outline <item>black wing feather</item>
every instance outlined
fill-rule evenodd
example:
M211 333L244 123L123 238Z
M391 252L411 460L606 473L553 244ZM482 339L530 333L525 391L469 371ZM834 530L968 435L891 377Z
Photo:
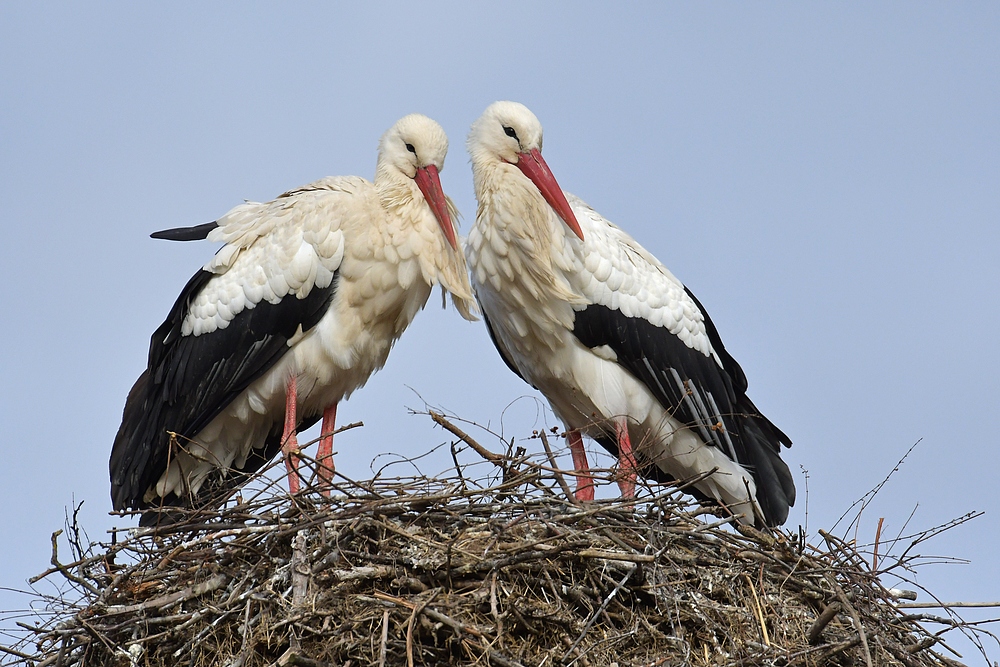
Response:
M219 226L217 221L211 222L189 227L174 228L155 232L149 235L151 238L165 240L182 241L205 240L210 232Z
M302 300L290 294L274 304L263 301L235 316L226 328L197 336L181 334L181 326L191 303L215 275L202 269L188 282L166 319L151 337L148 368L138 379L128 397L110 460L113 506L117 509L146 507L142 500L147 488L161 476L167 466L169 443L168 430L184 438L193 438L243 391L277 362L288 350L288 342L299 330L307 331L317 324L328 309L335 294L338 275L327 288L314 288Z
M667 410L679 421L710 436L701 439L720 447L749 471L757 484L757 497L768 524L777 525L784 521L795 496L794 484L787 466L779 457L780 444L791 445L790 440L758 411L746 395L746 378L739 364L726 352L715 326L705 314L707 334L723 365L691 348L665 328L656 326L645 319L626 316L618 310L595 303L576 313L573 333L588 349L606 345L615 351L619 363L648 388ZM718 410L710 410L713 420L722 419L729 437L729 441L715 443L711 434L718 436L719 431L709 431L692 398L699 396L706 400L709 393ZM704 310L695 298L695 302L704 315Z

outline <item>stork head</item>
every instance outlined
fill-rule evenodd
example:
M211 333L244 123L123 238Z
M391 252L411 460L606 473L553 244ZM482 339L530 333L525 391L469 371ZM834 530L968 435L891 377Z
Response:
M449 211L449 204L441 186L439 173L443 168L448 148L448 139L442 127L435 121L421 114L411 114L397 121L380 139L377 175L385 173L402 176L415 182L438 222L444 235L453 249L458 250L455 228Z
M563 192L541 154L543 138L542 126L535 115L525 105L508 101L498 101L489 106L478 120L472 126L467 145L474 163L497 161L514 165L534 184L546 201L578 238L583 239L583 232Z

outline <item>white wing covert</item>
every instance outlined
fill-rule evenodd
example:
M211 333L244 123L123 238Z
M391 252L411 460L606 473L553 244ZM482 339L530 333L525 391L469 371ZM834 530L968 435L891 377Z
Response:
M663 327L693 350L710 357L722 366L706 330L704 314L680 281L660 262L625 232L599 214L576 196L566 195L585 233L584 249L576 252L575 272L571 277L572 284L589 302L619 311L626 317L642 319L657 327ZM576 242L567 236L565 243Z
M292 196L285 195L269 203L250 202L237 206L219 220L219 226L208 235L208 239L226 243L203 269L215 275L193 298L183 322L181 335L200 335L224 328L244 309L253 308L262 302L274 305L287 296L305 300L314 288L325 289L331 285L343 259L345 242L341 224L343 216L330 214L353 204L349 197L337 197L338 191L322 190L299 191Z

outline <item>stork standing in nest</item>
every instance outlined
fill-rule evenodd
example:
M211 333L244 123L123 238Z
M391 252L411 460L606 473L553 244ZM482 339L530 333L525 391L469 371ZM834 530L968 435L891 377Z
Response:
M697 299L669 270L631 237L573 195L564 194L542 157L542 127L535 115L520 103L496 102L474 123L468 140L479 210L466 247L475 290L492 340L509 368L544 394L564 424L578 477L576 496L587 501L595 496L581 435L593 437L619 459L621 492L633 497L637 473L651 479L680 480L702 476L692 488L697 496L723 503L749 523L759 513L770 526L783 523L796 494L789 469L779 456L782 445L790 445L790 439L758 411L746 394L747 380L741 368L725 349L715 326Z
M435 121L416 113L400 120L381 137L374 183L359 177L329 177L285 193L269 203L242 203L214 223L156 233L154 238L219 241L226 245L187 283L165 320L151 337L148 366L130 391L110 459L111 492L114 508L144 510L170 505L199 506L236 485L283 450L292 494L299 490L296 431L323 420L317 460L322 486L328 490L333 471L332 442L337 405L384 365L391 348L427 300L435 284L448 291L461 315L471 321L475 305L455 227L456 208L443 192L439 178L449 144L443 130ZM158 512L146 512L142 524L157 521Z

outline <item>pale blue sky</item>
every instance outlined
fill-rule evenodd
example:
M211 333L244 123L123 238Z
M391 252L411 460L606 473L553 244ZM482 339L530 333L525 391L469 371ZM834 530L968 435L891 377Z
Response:
M441 181L470 224L476 209L464 141L469 126L492 100L513 99L529 105L546 128L545 158L562 185L633 234L699 296L749 377L751 399L796 442L786 456L801 491L787 526L805 522L804 468L809 471L809 529L828 527L919 439L923 441L865 514L859 538L868 541L880 516L893 536L917 504L911 527L926 528L976 509L987 515L926 545L923 551L972 560L970 565L929 566L915 573L920 583L948 600L1000 600L1000 503L997 499L1000 306L1000 5L987 3L634 5L505 3L395 4L342 8L324 4L83 4L5 3L0 5L0 173L3 285L0 505L0 586L17 589L49 563L49 537L74 499L86 501L81 516L92 537L103 539L111 521L106 462L127 391L144 366L148 340L187 279L215 250L210 244L172 244L147 238L150 231L211 221L245 198L263 200L327 174L373 175L377 138L404 113L422 112L441 122L453 144ZM473 420L497 425L510 402L535 394L504 367L480 324L467 324L434 297L391 355L387 367L340 409L340 422L364 420L366 427L337 438L338 467L351 477L363 477L377 452L417 454L446 439L426 418L407 415L423 398ZM523 398L502 417L505 434L522 438L551 417ZM0 609L22 608L25 598L0 590ZM969 663L982 662L961 643Z

